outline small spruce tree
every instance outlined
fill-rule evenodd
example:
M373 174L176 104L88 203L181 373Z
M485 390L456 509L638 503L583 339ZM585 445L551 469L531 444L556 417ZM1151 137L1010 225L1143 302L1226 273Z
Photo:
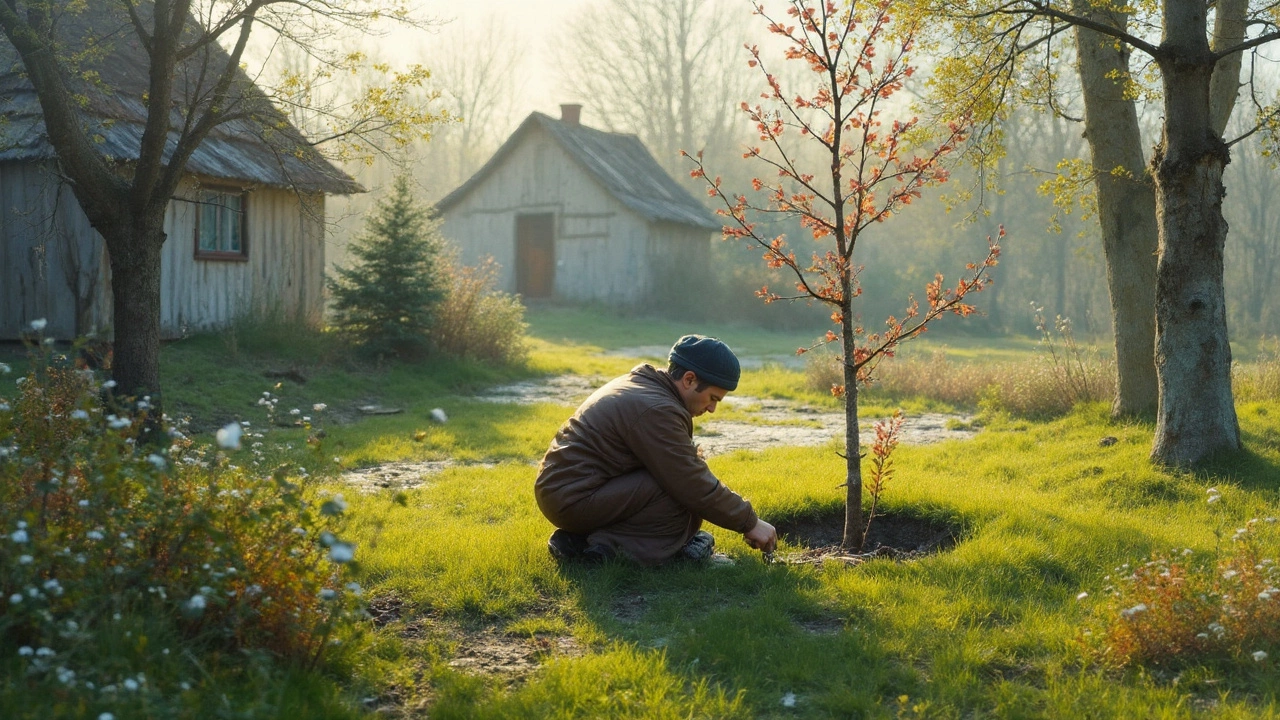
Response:
M378 203L362 234L353 241L350 250L356 261L351 268L337 268L335 276L327 280L333 299L332 308L335 327L372 352L406 357L423 355L430 349L430 334L436 308L447 294L447 278L442 266L439 222L423 207L415 203L408 177L397 178L390 194Z

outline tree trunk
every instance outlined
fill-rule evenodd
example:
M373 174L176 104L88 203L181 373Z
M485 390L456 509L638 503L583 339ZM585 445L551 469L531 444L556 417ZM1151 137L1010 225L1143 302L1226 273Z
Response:
M856 348L853 313L850 301L846 302L843 311L842 330L843 371L846 428L845 437L846 477L846 501L845 522L841 544L842 548L856 551L861 550L865 523L862 507L862 487L858 417L858 393L857 374L853 364ZM845 297L851 298L850 288L846 288Z
M117 384L115 392L119 396L141 398L148 395L158 414L161 407L159 363L161 304L161 250L165 237L162 218L158 221L136 225L125 230L126 238L111 238L106 236L111 270L115 334L113 346L113 378Z
M1206 36L1207 6L1199 0L1165 0L1164 37L1160 59L1165 98L1164 135L1153 162L1160 236L1156 292L1156 359L1159 376L1160 408L1151 459L1163 465L1184 466L1197 463L1216 451L1239 449L1240 436L1231 387L1231 359L1226 320L1223 255L1227 226L1222 214L1223 170L1229 159L1228 148L1214 129L1210 109L1210 87L1214 64Z
M1158 405L1158 386L1155 359L1156 256L1158 239L1154 190L1146 174L1139 126L1134 101L1124 96L1124 86L1115 78L1128 73L1129 47L1096 32L1076 27L1078 69L1082 83L1085 112L1085 135L1089 144L1097 194L1099 219L1106 263L1116 361L1116 391L1111 414L1118 416L1155 413ZM1086 0L1076 0L1075 11L1094 20L1122 29L1127 26L1128 14L1098 9Z

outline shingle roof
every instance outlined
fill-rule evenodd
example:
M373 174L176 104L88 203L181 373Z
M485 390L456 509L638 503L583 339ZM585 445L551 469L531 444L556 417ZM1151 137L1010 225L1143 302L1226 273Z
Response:
M237 102L252 113L250 118L233 120L215 128L188 160L185 171L202 176L338 194L362 193L365 189L318 152L242 71L237 78ZM69 87L88 98L83 118L99 138L103 154L127 162L138 158L147 111L141 99L148 88L149 60L127 18L112 13L109 3L94 2L81 14L63 18L61 37L77 39L68 43L78 51L88 47L84 38L95 38L106 51L97 59L84 62L83 70L95 71L101 82L92 84L69 78ZM45 134L42 112L35 92L13 47L0 35L0 161L43 161L56 156ZM196 74L201 57L191 59L193 67L179 68L175 76L175 97L196 83L183 80ZM221 67L229 58L217 43L212 43L208 59L213 67ZM177 132L170 135L168 152L176 146ZM182 120L175 108L174 127L181 128Z
M674 222L718 231L723 224L658 165L655 159L635 135L612 133L556 120L540 112L533 112L519 127L486 164L469 179L437 203L437 209L443 212L457 203L490 176L533 128L540 127L555 139L561 147L619 201L646 219Z

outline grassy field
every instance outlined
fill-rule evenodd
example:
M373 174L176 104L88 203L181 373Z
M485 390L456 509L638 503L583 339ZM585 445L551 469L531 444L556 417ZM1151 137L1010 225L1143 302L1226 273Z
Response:
M1239 407L1247 450L1200 472L1154 470L1146 460L1153 428L1147 423L1112 423L1103 404L1084 404L1062 418L1034 422L988 411L983 431L973 440L899 449L886 509L953 526L959 542L950 550L908 561L768 565L735 534L709 527L732 564L641 569L620 562L597 568L561 567L545 551L550 527L531 502L534 465L571 407L562 404L500 405L467 397L493 384L564 372L611 377L637 361L610 350L668 344L688 327L674 322L611 319L589 311L549 309L531 314L532 353L528 369L498 370L441 361L371 368L330 352L323 340L267 328L170 344L164 354L170 408L190 413L205 430L236 418L264 425L263 391L279 396L278 419L296 407L327 433L317 447L306 444L307 429L271 429L261 462L296 461L351 502L352 530L374 618L354 653L321 683L304 672L283 693L331 696L312 716L356 716L377 710L392 716L446 718L663 718L1274 717L1280 714L1280 647L1258 646L1270 659L1218 654L1119 668L1089 642L1116 621L1118 609L1106 590L1120 566L1144 564L1154 553L1190 549L1196 558L1227 553L1232 533L1249 519L1276 515L1280 499L1280 402L1250 402ZM771 521L832 517L842 512L842 461L831 446L742 452L712 458L712 469ZM356 494L333 479L338 471L386 461L447 458L486 464L453 466L411 491ZM740 394L786 398L834 407L834 400L807 386L803 370L767 365L745 372ZM734 327L715 330L744 355L771 356L805 343L805 338ZM977 343L949 341L954 360L986 361ZM400 415L360 418L353 408L362 404L395 405ZM1271 558L1280 548L1275 526L1262 523L1258 539ZM1028 357L1034 344L1010 341L995 350L1004 358ZM263 377L263 371L291 371L307 381ZM794 558L804 549L787 540L779 555ZM449 412L445 425L429 420L436 406ZM1206 503L1211 486L1223 499Z

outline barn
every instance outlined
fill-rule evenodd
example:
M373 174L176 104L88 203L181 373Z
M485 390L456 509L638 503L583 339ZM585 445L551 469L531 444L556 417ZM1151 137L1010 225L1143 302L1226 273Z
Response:
M500 289L521 294L526 299L549 299L628 306L645 303L698 281L699 272L705 274L712 235L721 229L720 221L662 169L635 135L603 132L580 124L581 105L563 105L560 120L534 111L475 175L437 203L445 236L457 244L464 264L476 264L489 255L500 265Z
M322 317L326 194L362 193L364 189L301 140L301 134L279 114L269 128L260 120L238 120L218 127L190 158L179 191L167 207L162 265L161 333L166 339L225 326L241 317L258 313L304 322L319 322ZM46 334L66 340L92 333L109 335L112 325L111 276L104 241L92 227L57 169L56 156L46 137L38 99L10 45L0 38L0 272L0 339L17 339L34 319L47 319ZM135 44L120 42L93 65L101 83L86 91L85 121L96 125L101 151L123 165L136 158L146 114L142 98L147 88L147 55ZM89 11L79 21L101 31L106 21ZM266 98L245 76L243 86L259 100Z

